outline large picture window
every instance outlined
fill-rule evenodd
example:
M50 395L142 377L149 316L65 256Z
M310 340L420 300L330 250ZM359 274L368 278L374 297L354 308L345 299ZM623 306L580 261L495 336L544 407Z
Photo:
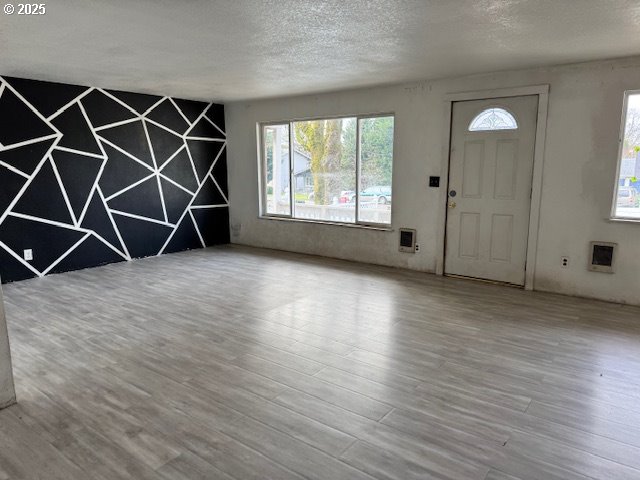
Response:
M274 124L262 124L260 128L262 216L280 217L338 223L372 225L391 225L394 115L379 115L294 121Z
M616 218L640 221L640 90L625 92L623 117L621 129L621 138L618 171L613 209L613 217Z

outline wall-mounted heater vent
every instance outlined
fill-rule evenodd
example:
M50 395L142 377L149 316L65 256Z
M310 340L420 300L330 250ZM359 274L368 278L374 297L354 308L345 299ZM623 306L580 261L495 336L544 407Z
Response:
M614 273L614 269L617 250L617 244L605 242L591 242L590 247L590 258L589 269L592 271L608 273Z
M400 245L399 250L400 252L415 253L416 249L416 230L412 229L400 228Z

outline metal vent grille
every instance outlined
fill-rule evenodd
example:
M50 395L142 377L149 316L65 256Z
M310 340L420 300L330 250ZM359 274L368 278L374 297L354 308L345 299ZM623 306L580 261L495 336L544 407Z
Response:
M415 253L416 238L416 232L414 229L410 229L400 228L400 245L399 250L402 252Z
M608 273L614 273L615 260L617 248L617 244L605 242L591 242L590 255L590 259L589 270L594 271Z

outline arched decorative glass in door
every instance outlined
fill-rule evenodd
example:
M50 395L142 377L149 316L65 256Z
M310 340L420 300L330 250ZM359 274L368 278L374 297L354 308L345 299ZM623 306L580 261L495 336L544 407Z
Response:
M470 123L468 130L473 131L509 130L514 130L518 128L517 123L513 115L503 108L493 107L484 110L475 117Z

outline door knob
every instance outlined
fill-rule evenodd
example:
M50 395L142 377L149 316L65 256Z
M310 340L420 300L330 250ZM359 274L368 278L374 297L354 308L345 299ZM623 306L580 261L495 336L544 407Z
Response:
M450 202L448 206L450 207L448 208L455 208L457 204L455 203L457 202L452 202L454 201Z

